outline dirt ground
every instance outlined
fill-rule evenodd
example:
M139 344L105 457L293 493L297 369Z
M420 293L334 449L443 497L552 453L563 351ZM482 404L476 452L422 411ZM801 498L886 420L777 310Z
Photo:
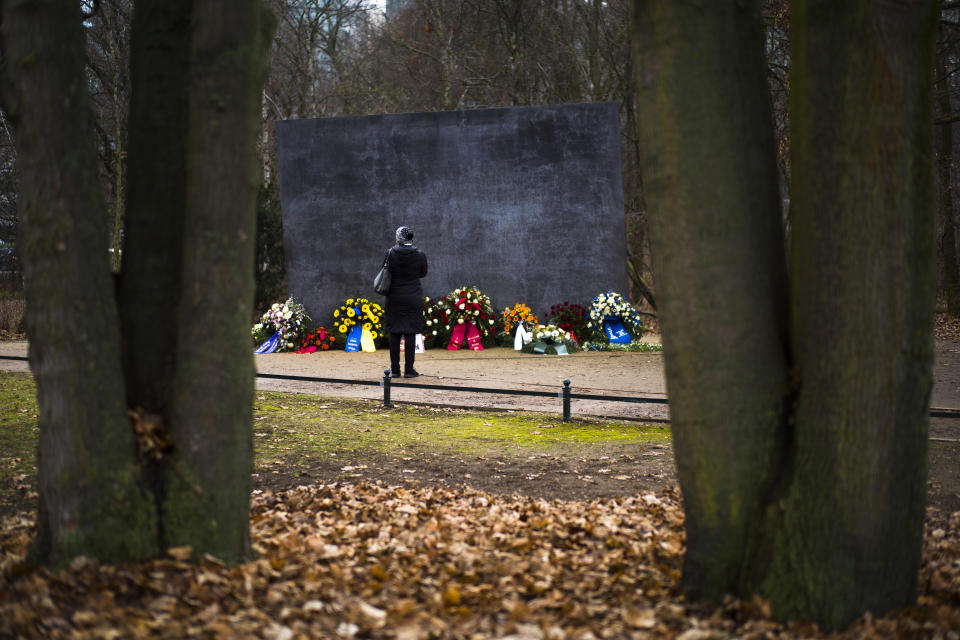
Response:
M670 444L652 443L643 446L610 444L577 449L557 447L532 456L518 451L453 457L425 449L409 449L388 455L346 448L337 457L306 462L291 460L275 468L258 470L253 482L256 489L277 489L308 482L378 480L390 484L462 484L496 493L511 493L548 498L581 499L630 495L676 485ZM480 352L431 350L417 355L416 368L423 374L417 380L392 380L392 401L427 411L454 411L470 408L544 412L543 429L555 428L562 415L560 398L405 388L406 383L561 392L563 379L569 379L574 393L601 395L664 398L666 393L662 353L581 353L564 356L529 355L498 347ZM276 354L255 356L258 373L379 382L388 363L387 352L349 354L341 351L306 355ZM933 418L930 425L929 504L948 511L960 510L960 419ZM936 343L935 382L931 406L960 409L960 327L940 332ZM593 419L603 417L668 425L669 413L666 405L574 399L571 405L573 418ZM384 412L382 387L294 381L258 378L257 389L369 399L372 412ZM0 355L26 355L26 342L0 342ZM26 370L26 363L0 359L0 368Z
M355 450L343 452L336 457L296 462L293 456L275 468L259 469L253 476L254 489L275 491L313 482L325 483L371 481L391 485L432 486L463 486L498 494L514 494L534 498L589 501L600 498L610 498L658 492L677 485L670 444L612 445L574 450L560 447L533 455L524 452L504 451L499 453L479 452L486 455L448 455L425 449L409 449L391 454Z

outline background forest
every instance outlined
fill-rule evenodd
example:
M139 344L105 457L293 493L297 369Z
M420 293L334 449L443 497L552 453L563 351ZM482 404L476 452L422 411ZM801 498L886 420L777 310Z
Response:
M636 92L630 43L629 0L395 0L387 3L387 12L368 0L269 0L278 19L267 83L262 96L259 153L261 172L256 263L257 311L286 294L274 124L275 120L614 100L620 105L625 208L632 301L655 308L655 284L650 270L643 183L640 171ZM85 0L89 87L99 152L101 181L110 214L103 224L110 242L105 253L119 271L124 224L124 201L129 93L129 37L134 0ZM960 61L960 2L943 0L936 68L930 73L937 97L936 126L939 200L938 289L944 307L953 315L960 314L960 267L953 195L955 184L953 126L960 117L956 107ZM785 224L789 230L789 0L769 0L764 3L768 76L775 121ZM17 174L12 130L0 112L0 272L15 271Z

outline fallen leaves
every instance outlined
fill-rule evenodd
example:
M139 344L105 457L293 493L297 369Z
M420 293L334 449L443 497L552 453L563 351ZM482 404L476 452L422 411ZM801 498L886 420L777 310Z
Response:
M138 456L145 460L161 461L172 447L173 442L164 423L162 416L148 412L141 407L128 411L128 417L137 439Z
M783 625L770 619L769 605L760 600L745 602L730 599L721 606L689 605L677 590L684 542L683 516L676 490L622 498L575 502L503 496L459 488L405 488L364 483L303 486L278 494L263 492L254 497L251 513L253 544L260 557L231 568L208 556L191 565L192 548L168 549L166 557L131 566L113 567L79 557L64 572L28 571L21 564L34 524L22 515L0 521L0 637L257 637L290 640L302 638L491 638L519 640L634 638L700 640L822 637L811 625ZM938 637L953 640L960 618L960 513L929 520L919 603L897 616L857 621L842 637Z
M177 547L172 547L167 550L167 555L178 561L185 562L191 558L193 554L193 550L191 546L181 546Z
M934 334L937 339L957 341L960 341L960 319L951 316L945 313L937 313L935 316Z

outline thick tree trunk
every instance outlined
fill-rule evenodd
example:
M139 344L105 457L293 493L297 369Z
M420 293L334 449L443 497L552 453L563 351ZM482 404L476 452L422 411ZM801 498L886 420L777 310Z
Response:
M829 628L837 628L867 609L879 613L913 602L922 541L926 470L927 414L932 378L935 277L935 204L933 200L931 67L936 3L931 0L879 3L865 0L828 5L802 1L793 3L791 108L794 228L793 247L792 343L801 391L797 402L795 435L783 491L768 532L774 535L772 561L760 586L782 616L813 617Z
M34 2L3 2L2 26L5 81L4 108L16 125L20 176L20 253L24 271L31 366L37 385L40 430L38 465L39 501L38 533L31 551L34 561L58 565L79 552L109 561L135 559L156 552L154 503L138 488L134 436L125 413L117 315L110 278L104 202L99 187L87 97L79 2L48 0Z
M684 496L688 545L683 582L689 595L715 599L738 589L745 551L762 502L782 461L783 429L789 392L786 322L787 286L771 111L765 83L760 14L755 1L745 11L730 3L660 0L636 3L635 19L643 167L666 368L679 477Z
M784 290L775 168L759 44L758 9L753 2L741 13L733 5L657 0L637 3L636 23L647 191L677 459L687 517L688 545L683 587L694 597L718 598L725 592L769 597L778 617L812 619L829 629L838 628L866 610L880 613L912 602L922 543L927 412L931 382L934 243L931 148L931 88L933 0L794 4L792 94L793 254L789 349L785 347Z
M129 122L129 168L124 261L117 289L120 317L127 406L150 415L144 419L156 428L160 442L168 438L170 398L177 359L177 318L182 286L182 247L185 233L186 151L189 122L190 24L191 2L187 0L138 0L134 9L131 43L131 100ZM161 549L170 546L167 540L165 510L168 461L162 449L159 456L147 456L142 462L143 482L152 491L159 515L157 536Z
M948 313L955 317L960 316L960 262L958 264L956 220L952 195L952 122L947 122L939 125L936 130L937 167L938 177L938 209L941 220L940 250L943 267L943 290L946 300ZM949 80L949 67L946 58L945 44L938 49L935 77L940 78L936 86L939 116L946 117L952 114Z
M40 410L40 518L33 558L44 563L60 563L79 553L107 561L138 560L174 545L191 545L197 554L210 553L230 562L246 557L249 547L248 523L253 366L248 333L253 293L253 248L257 178L255 147L260 97L273 18L260 0L141 1L137 6L131 144L129 233L119 293L124 315L120 322L108 268L107 245L86 96L80 4L69 0L3 3L4 109L17 120L22 179L21 253L27 278L28 328ZM134 438L125 401L151 415L139 414L134 427L156 429Z
M190 71L190 0L137 0L133 18L131 45L131 103L130 107L128 191L123 269L118 288L128 406L167 417L170 391L176 360L177 326L171 319L179 309L186 184L186 145L188 125L188 79Z
M178 322L178 357L171 408L171 434L175 443L173 476L169 478L165 514L166 533L171 545L191 544L197 553L209 552L230 562L244 558L249 552L249 486L252 467L252 412L254 367L248 327L253 311L253 266L258 176L255 145L259 116L260 92L266 73L266 56L274 27L272 16L259 0L200 0L194 3L190 104L190 124L187 157L186 223L191 232L184 238L183 283ZM217 332L216 348L211 348L211 332Z

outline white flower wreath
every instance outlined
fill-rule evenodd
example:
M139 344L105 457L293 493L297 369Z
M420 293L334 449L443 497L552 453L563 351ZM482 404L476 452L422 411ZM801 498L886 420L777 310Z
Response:
M604 319L609 318L619 318L632 339L637 340L643 335L642 320L639 312L620 294L612 291L608 291L597 296L590 303L587 328L592 340L599 342L609 342L603 327Z

